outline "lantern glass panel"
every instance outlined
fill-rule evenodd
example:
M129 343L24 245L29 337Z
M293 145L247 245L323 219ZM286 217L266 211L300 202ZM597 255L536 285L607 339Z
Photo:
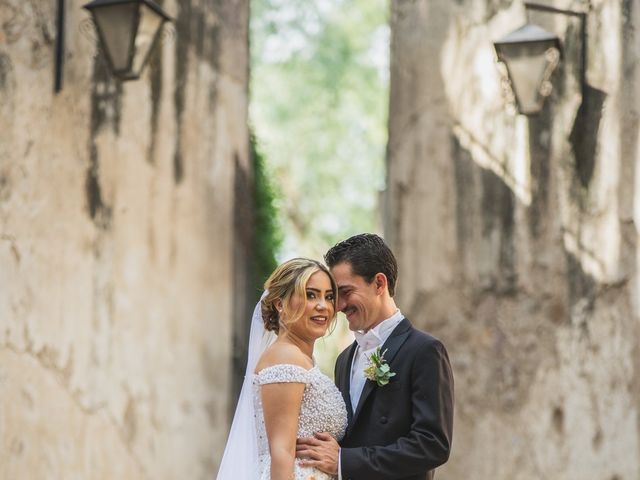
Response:
M137 76L141 71L149 54L150 50L153 45L156 35L164 22L164 18L155 11L144 4L140 5L140 20L137 34L135 42L135 50L132 67L132 73Z
M507 67L521 113L537 113L543 108L544 97L539 93L550 61L546 51L552 48L557 48L554 40L504 45L500 45L500 55Z
M95 7L93 11L94 19L103 38L104 45L113 67L116 72L126 70L130 67L131 49L135 32L134 20L138 6L134 2Z

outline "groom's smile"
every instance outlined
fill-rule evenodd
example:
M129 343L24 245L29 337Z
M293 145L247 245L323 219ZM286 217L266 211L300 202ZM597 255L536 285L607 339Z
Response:
M359 309L355 306L351 305L347 305L342 311L345 315L349 324L349 328L353 331L362 329L361 325L366 323L366 321L362 321L362 317L366 317L364 314L360 315Z
M347 306L341 311L346 315L347 319L347 320L351 320L355 313L356 315L357 311L357 308L352 306Z

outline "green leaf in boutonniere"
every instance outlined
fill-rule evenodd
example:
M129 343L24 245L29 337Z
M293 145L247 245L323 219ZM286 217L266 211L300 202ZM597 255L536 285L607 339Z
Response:
M381 353L380 347L379 346L368 358L368 363L364 371L365 378L376 382L378 386L383 386L388 384L390 378L396 375L396 373L392 372L384 357L387 350Z

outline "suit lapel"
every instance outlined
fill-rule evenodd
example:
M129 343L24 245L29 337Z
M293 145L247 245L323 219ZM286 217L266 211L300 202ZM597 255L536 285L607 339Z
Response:
M385 361L390 365L401 347L406 340L410 332L411 324L405 317L398 325L381 348L381 352L385 352L384 357ZM350 428L355 424L364 404L369 396L378 385L373 381L367 380L365 384L356 409L348 424ZM351 362L349 362L349 380L350 378L350 370ZM353 358L353 352L351 352L350 358Z
M351 368L355 352L358 344L354 342L349 348L348 353L345 358L344 363L340 368L341 372L341 376L338 388L342 394L344 400L347 408L348 417L348 421L350 425L353 415L353 407L351 403L350 387L351 373Z

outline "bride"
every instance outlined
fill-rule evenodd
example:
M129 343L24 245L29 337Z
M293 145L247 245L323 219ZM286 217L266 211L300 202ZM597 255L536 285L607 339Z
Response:
M283 263L271 275L265 284L265 291L253 314L245 379L218 475L216 480L332 480L336 478L312 468L298 466L295 457L297 438L309 437L318 432L327 432L339 441L344 434L347 424L347 412L342 396L331 379L320 372L313 359L313 350L316 339L323 337L336 318L337 285L328 269L320 263L310 259L298 258Z

